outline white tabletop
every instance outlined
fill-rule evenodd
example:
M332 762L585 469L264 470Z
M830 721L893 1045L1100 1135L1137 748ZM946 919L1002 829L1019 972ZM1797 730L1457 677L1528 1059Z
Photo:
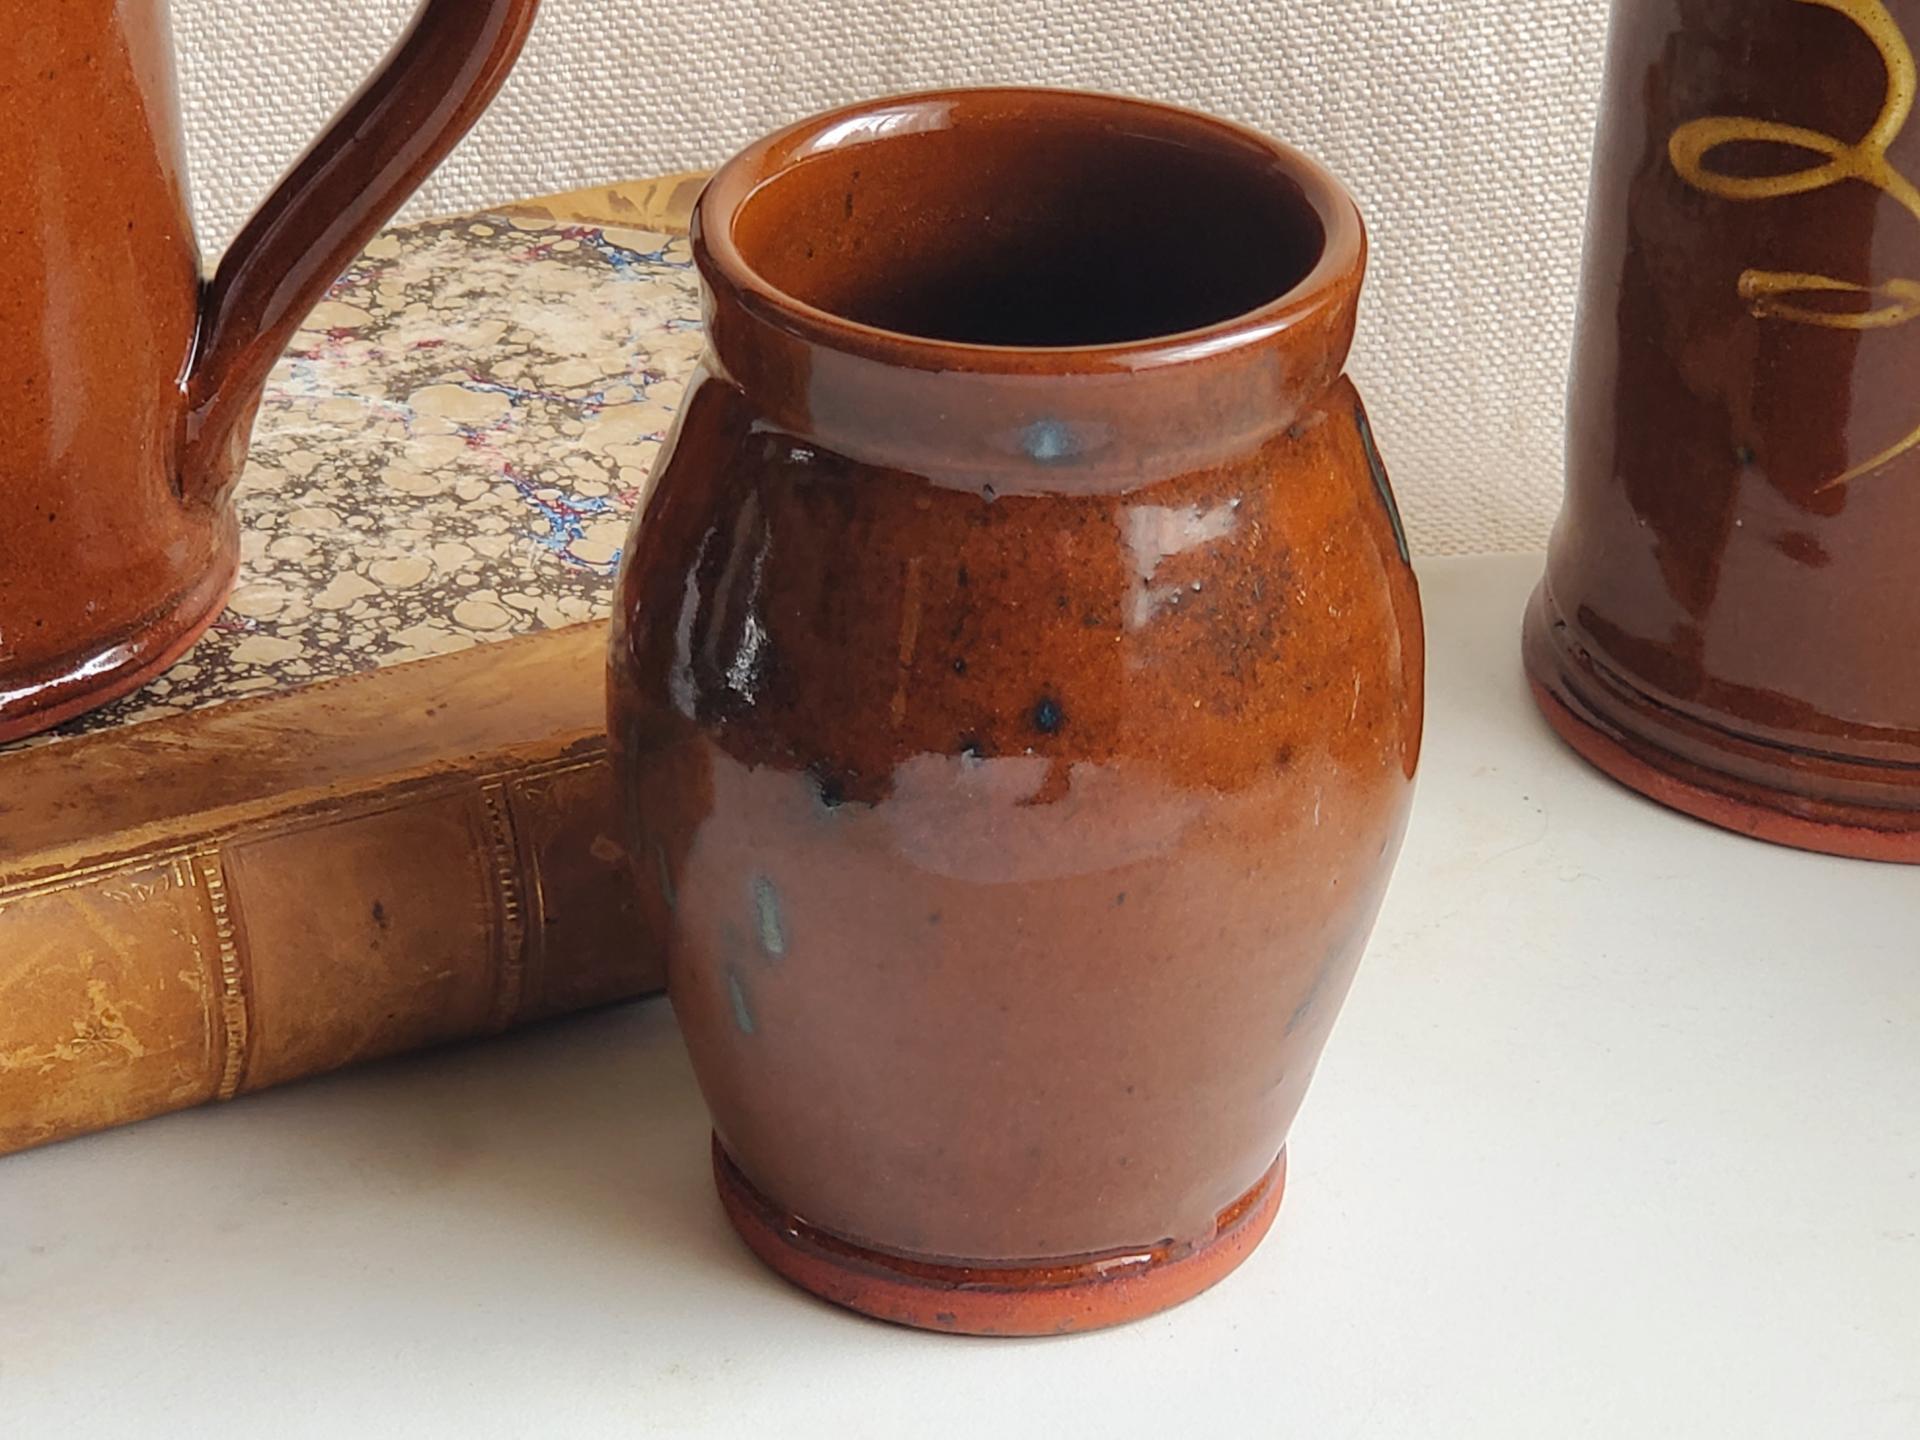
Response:
M1432 675L1429 739L1414 826L1379 930L1292 1138L1289 1191L1273 1236L1234 1277L1186 1308L1116 1331L1049 1341L980 1341L916 1334L838 1313L765 1274L732 1237L711 1194L702 1108L664 1004L577 1019L514 1038L405 1060L0 1161L0 1436L39 1436L1134 1435L1645 1437L1920 1437L1920 871L1804 855L1731 837L1657 808L1596 776L1552 739L1529 705L1518 671L1518 623L1535 558L1428 563Z

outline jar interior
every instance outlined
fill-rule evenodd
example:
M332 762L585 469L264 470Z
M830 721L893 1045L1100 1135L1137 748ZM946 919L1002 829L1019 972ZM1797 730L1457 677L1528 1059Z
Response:
M1116 103L1112 111L1082 118L953 112L875 112L816 135L795 159L757 186L733 216L732 239L743 260L771 287L816 309L871 327L930 340L1004 347L1082 347L1144 341L1208 327L1258 309L1287 294L1312 272L1325 246L1325 227L1283 160L1254 139L1203 121Z

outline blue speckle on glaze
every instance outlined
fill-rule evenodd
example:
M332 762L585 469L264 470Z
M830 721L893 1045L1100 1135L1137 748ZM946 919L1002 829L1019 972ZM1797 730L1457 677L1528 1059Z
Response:
M755 1032L755 1021L748 1002L744 984L738 972L730 969L727 976L727 982L734 1020L741 1033L750 1036Z
M1290 1036L1302 1025L1315 1010L1333 972L1344 956L1344 944L1337 940L1326 948L1306 994L1298 1004L1286 1023L1284 1034Z
M1071 428L1063 422L1052 420L1042 420L1029 425L1022 433L1022 447L1030 458L1043 463L1056 462L1070 457L1078 452L1079 446Z
M761 948L771 958L778 959L786 954L787 941L782 910L778 893L771 879L763 875L753 877L752 894L756 922Z
M656 858L659 886L664 901L669 911L677 910L677 893L673 882L668 859L663 843L657 840L653 844L653 850Z

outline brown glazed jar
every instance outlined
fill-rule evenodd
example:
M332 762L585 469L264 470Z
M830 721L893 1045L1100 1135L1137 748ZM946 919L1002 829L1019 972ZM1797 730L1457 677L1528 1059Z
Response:
M1227 123L1145 102L1055 91L984 90L883 100L808 120L752 147L720 171L699 201L694 236L711 342L628 544L611 649L611 723L648 913L668 945L671 996L715 1123L718 1182L733 1224L772 1267L829 1299L892 1320L956 1332L1049 1333L1121 1321L1185 1299L1231 1269L1265 1233L1281 1195L1283 1144L1368 935L1403 833L1421 734L1423 645L1417 590L1363 408L1343 374L1365 260L1360 215L1336 181L1297 152Z
M224 606L239 556L231 492L244 461L252 422L273 363L325 289L473 123L505 78L534 19L538 0L427 0L405 39L238 236L206 284L188 213L166 0L0 0L0 599L0 743L46 728L138 687L188 648Z
M1580 753L1618 779L1673 807L1760 838L1846 855L1920 861L1920 369L1920 126L1913 125L1919 0L1617 0L1592 200L1584 300L1573 376L1566 503L1525 628L1526 664L1543 711Z

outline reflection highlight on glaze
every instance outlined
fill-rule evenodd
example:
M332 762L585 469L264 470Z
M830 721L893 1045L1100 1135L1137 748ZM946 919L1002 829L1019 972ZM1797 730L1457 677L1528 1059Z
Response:
M121 644L102 651L61 675L57 683L62 686L79 684L110 673L133 660L138 653L138 647L130 644ZM30 698L38 692L52 686L41 682L36 682L23 686L0 690L0 707Z
M749 705L757 699L766 656L768 633L761 614L766 568L773 537L758 495L749 495L735 520L734 536L713 598L724 608L739 594L738 624L710 626L707 632L712 668L724 676L727 689ZM735 637L723 664L718 647Z
M825 127L795 153L798 159L851 145L862 144L911 134L944 131L953 127L952 104L944 102L911 104L852 116Z
M693 672L693 631L698 618L700 603L699 574L717 534L717 528L709 528L703 536L696 555L696 562L688 567L682 589L682 598L675 624L675 651L668 677L669 698L675 710L686 719L696 719L697 687Z
M1118 767L1083 761L1070 762L1057 796L1049 779L1057 761L1038 755L991 757L927 754L908 759L895 768L889 799L874 812L886 828L892 849L918 871L979 884L1023 884L1112 871L1176 854L1190 825L1205 813L1206 798Z
M1145 505L1128 506L1124 513L1124 537L1136 578L1127 602L1126 616L1129 629L1142 630L1167 604L1177 604L1185 588L1179 584L1152 584L1162 563L1233 534L1241 501L1237 497L1218 505L1173 507Z

